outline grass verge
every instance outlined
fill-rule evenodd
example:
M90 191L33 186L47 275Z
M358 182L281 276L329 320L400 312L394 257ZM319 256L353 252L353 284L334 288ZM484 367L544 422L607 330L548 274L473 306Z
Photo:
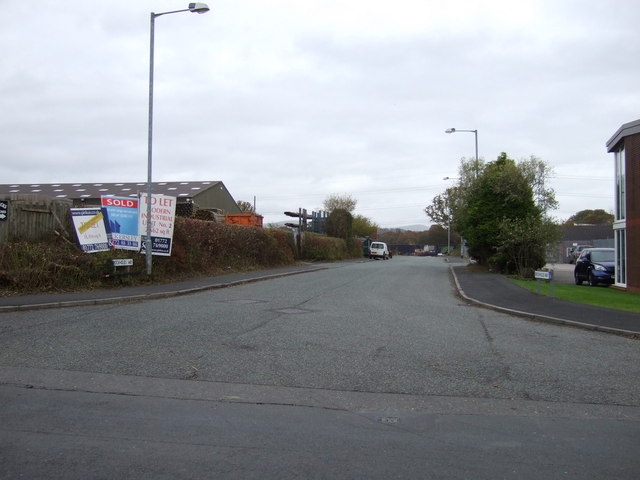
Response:
M614 309L640 313L640 295L633 293L613 288L606 288L601 286L593 287L582 285L559 284L554 283L554 296L557 298L574 302ZM531 291L537 294L538 290L537 280L526 280L511 278L509 279L518 285ZM549 282L541 281L541 295L550 296L550 286Z

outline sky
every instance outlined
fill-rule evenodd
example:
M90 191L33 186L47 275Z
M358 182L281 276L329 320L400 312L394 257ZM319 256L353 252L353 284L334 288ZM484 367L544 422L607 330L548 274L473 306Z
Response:
M357 200L355 212L386 228L432 224L423 209L456 180L460 160L475 156L474 132L445 133L445 129L477 130L479 158L492 162L503 152L515 160L537 157L554 169L550 183L561 206L550 214L561 221L584 209L614 210L614 162L605 145L622 124L640 119L640 2L625 0L590 2L567 0L459 0L452 2L425 0L211 0L207 14L183 12L155 18L155 49L153 135L153 181L222 181L235 199L253 202L267 224L290 220L282 212L300 209L319 210L329 195L348 195ZM0 18L0 127L1 183L141 182L147 179L150 14L185 9L189 3L178 0L115 0L103 1L39 0L35 3L3 0Z

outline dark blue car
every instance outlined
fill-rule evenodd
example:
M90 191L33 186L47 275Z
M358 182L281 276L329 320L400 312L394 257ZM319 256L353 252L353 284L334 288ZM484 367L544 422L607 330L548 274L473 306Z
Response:
M585 281L592 286L600 284L610 285L614 283L615 279L615 249L611 248L589 248L582 251L576 262L574 273L575 284L580 285Z

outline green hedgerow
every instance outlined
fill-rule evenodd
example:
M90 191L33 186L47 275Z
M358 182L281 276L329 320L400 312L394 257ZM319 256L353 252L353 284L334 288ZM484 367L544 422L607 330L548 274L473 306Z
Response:
M45 292L56 292L86 290L116 286L123 284L142 284L152 282L164 282L236 271L245 271L272 268L293 264L296 260L296 249L291 231L284 229L267 229L219 223L189 218L177 217L175 222L171 256L153 256L153 275L150 280L145 273L145 256L133 251L115 250L88 254L82 251L79 246L58 238L41 242L5 242L0 245L0 294L6 295ZM305 259L330 261L360 256L360 249L346 243L344 239L333 238L306 232L304 238L303 250ZM132 258L135 265L127 272L121 268L115 271L111 261L115 258Z

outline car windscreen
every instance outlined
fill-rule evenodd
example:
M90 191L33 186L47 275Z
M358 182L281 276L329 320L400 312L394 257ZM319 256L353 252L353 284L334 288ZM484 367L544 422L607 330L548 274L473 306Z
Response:
M371 246L371 248L379 249L384 248L383 245L384 244L378 243L372 243Z
M596 250L591 252L591 262L596 263L605 263L609 262L610 263L614 262L614 251L598 251Z

